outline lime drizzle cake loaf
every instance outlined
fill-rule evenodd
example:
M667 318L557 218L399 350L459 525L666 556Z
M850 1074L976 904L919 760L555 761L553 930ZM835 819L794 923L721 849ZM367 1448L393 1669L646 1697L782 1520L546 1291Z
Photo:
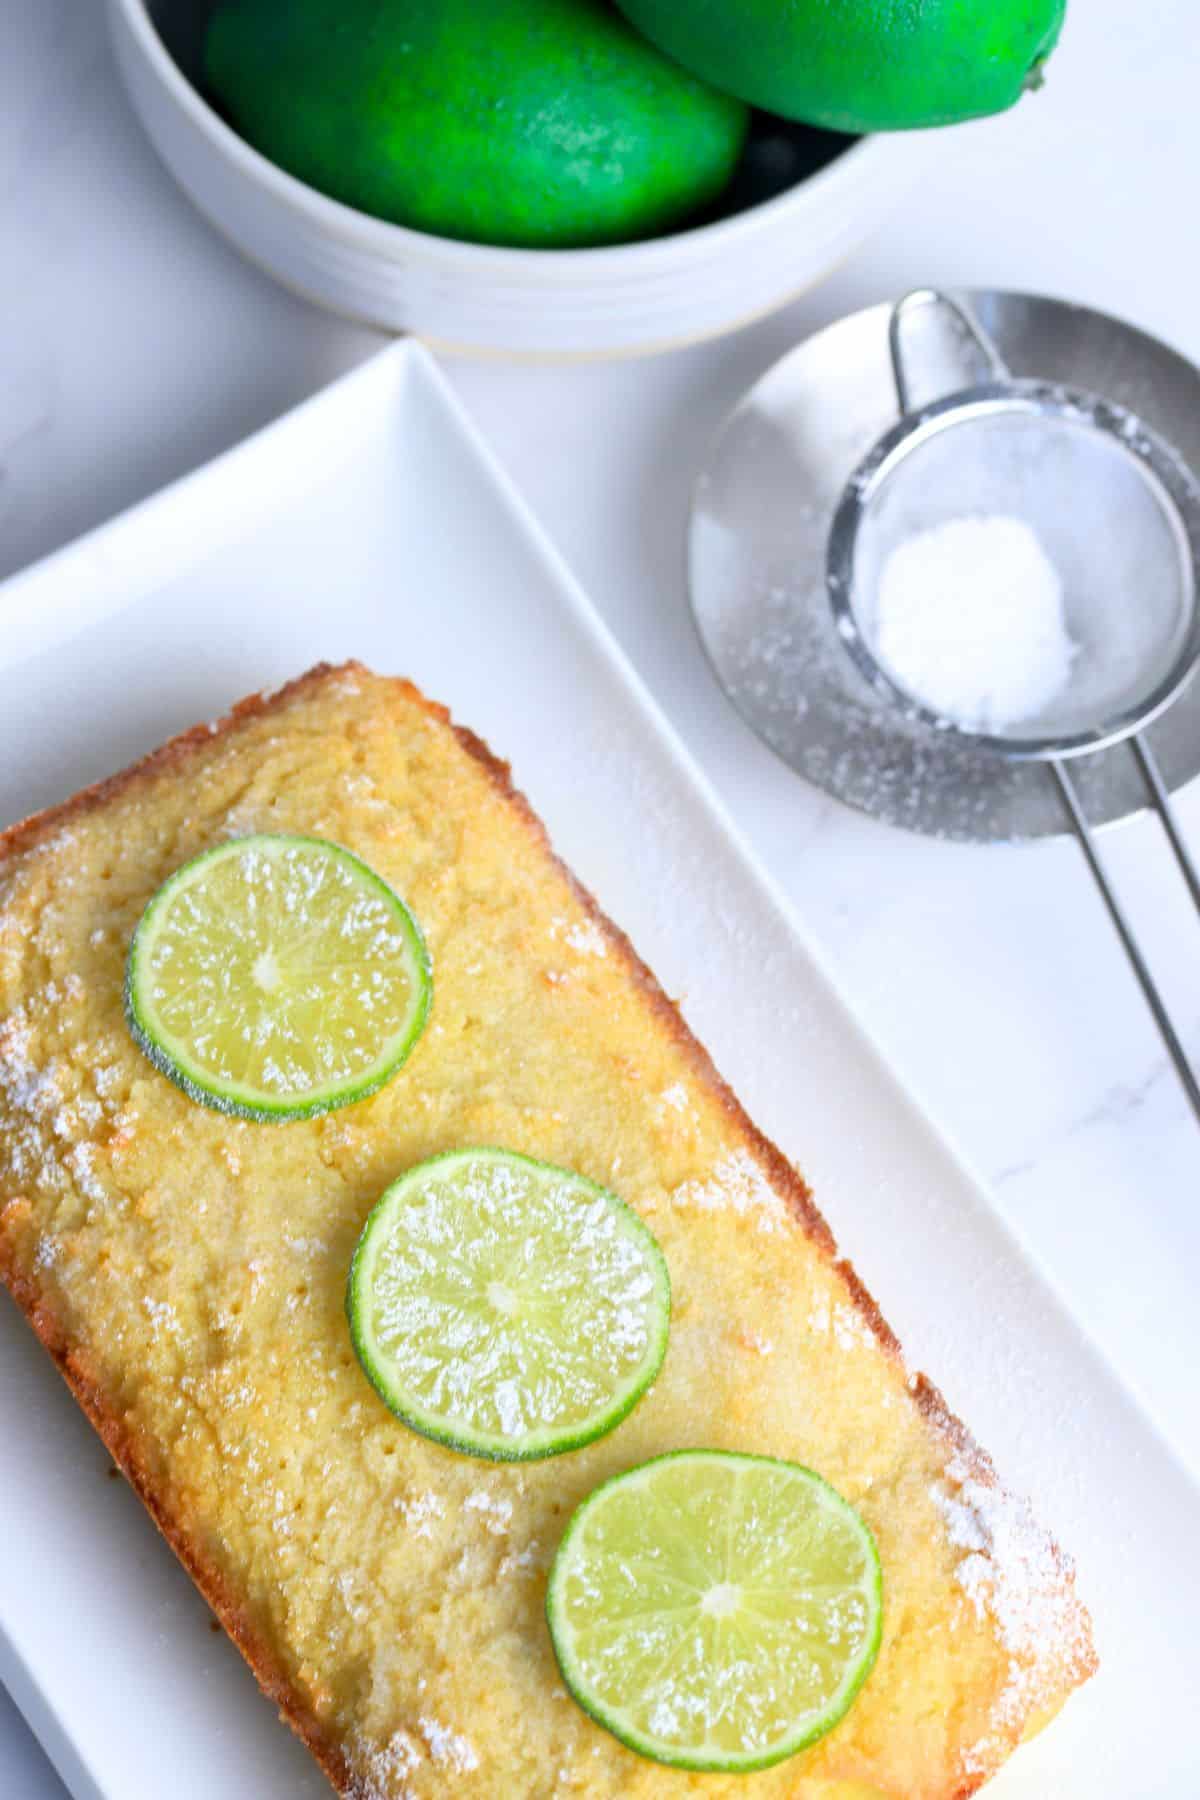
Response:
M255 698L62 808L12 827L0 841L0 1273L105 1441L275 1702L344 1794L362 1800L480 1797L738 1795L817 1800L959 1800L975 1791L1093 1670L1091 1634L1068 1559L996 1473L929 1381L906 1370L896 1341L790 1165L757 1131L625 939L558 863L502 763L413 688L354 666L315 670L269 700ZM666 1769L630 1752L571 1702L553 1656L544 1611L548 1571L573 1511L608 1478L665 1452L697 1446L790 1459L818 1471L868 1522L883 1566L883 1637L875 1667L841 1723L793 1761L737 1777ZM496 1144L573 1171L618 1193L652 1230L671 1271L670 1344L655 1384L616 1429L573 1453L529 1464L481 1464L407 1430L369 1386L355 1357L343 1308L347 1271L366 1218L391 1182L423 1160L471 1144ZM228 1117L195 1103L145 1059L125 1026L121 988L130 938L152 894L191 857L246 832L289 832L324 838L358 855L413 908L433 961L435 999L426 1030L397 1076L357 1105L282 1125Z

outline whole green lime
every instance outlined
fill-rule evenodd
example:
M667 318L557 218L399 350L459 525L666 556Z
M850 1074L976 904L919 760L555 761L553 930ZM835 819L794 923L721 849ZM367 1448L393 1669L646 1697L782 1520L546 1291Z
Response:
M732 175L747 131L748 109L689 74L638 35L605 0L219 0L206 33L204 64L208 86L238 132L280 167L338 200L389 221L449 237L505 245L555 248L620 242L672 229L716 197Z
M854 133L948 124L1005 110L1040 79L1041 67L1059 38L1067 0L617 0L630 20L685 68L765 110L828 129Z

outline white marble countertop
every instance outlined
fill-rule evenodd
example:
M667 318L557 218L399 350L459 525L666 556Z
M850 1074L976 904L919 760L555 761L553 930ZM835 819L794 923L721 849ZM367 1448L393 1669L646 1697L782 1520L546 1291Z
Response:
M860 819L802 785L753 740L716 691L688 624L680 550L689 482L699 448L743 389L784 350L835 316L926 281L1034 288L1107 306L1200 358L1200 239L1192 226L1188 176L1200 163L1194 68L1200 34L1191 0L1077 0L1046 90L1007 117L946 135L946 154L892 225L818 293L725 341L651 361L569 367L450 361L450 380L661 702L832 959L847 993L932 1113L986 1180L1096 1339L1182 1453L1200 1468L1200 1313L1192 1296L1200 1258L1200 1140L1075 850L1068 842L981 851L912 839ZM380 338L306 307L243 263L196 217L153 158L119 92L96 0L7 0L0 79L0 577L22 566L235 441L373 350ZM1193 1053L1200 1060L1200 933L1153 827L1144 820L1109 833L1105 843ZM0 1793L8 1800L60 1800L64 1790L0 1692ZM1200 783L1179 807L1193 842L1200 841Z

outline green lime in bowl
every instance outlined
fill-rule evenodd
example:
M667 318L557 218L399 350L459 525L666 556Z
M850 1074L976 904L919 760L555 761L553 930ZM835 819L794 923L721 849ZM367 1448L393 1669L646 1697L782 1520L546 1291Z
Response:
M697 214L727 187L747 136L749 109L686 71L635 31L606 0L287 0L219 0L208 23L203 64L207 87L241 135L274 164L336 200L385 221L451 239L543 250L615 244L672 230Z

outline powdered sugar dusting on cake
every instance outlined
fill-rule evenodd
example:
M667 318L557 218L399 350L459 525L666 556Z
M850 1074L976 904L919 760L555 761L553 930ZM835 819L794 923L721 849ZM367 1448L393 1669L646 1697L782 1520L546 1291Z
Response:
M994 1704L986 1735L962 1754L964 1774L990 1774L1012 1750L1042 1695L1083 1678L1092 1662L1088 1617L1074 1590L1072 1562L1037 1523L1028 1504L995 1481L988 1469L957 1452L947 1466L946 1481L933 1484L931 1497L943 1517L951 1544L964 1552L955 1575L978 1620L990 1620L1009 1661L1006 1681Z
M712 1212L730 1211L752 1221L759 1230L768 1233L783 1231L787 1215L785 1204L756 1160L746 1150L738 1150L718 1163L708 1177L689 1180L674 1190L670 1198L676 1207Z
M65 1160L79 1190L87 1199L103 1204L108 1198L107 1190L97 1175L95 1166L96 1146L89 1142L82 1142L75 1145L66 1155Z
M174 1307L168 1302L157 1300L147 1295L142 1298L142 1307L155 1330L177 1331L179 1323Z
M417 1742L407 1731L397 1730L382 1747L357 1737L349 1745L350 1780L347 1800L413 1800L414 1791L406 1779L419 1768L423 1758Z
M114 1098L125 1083L124 1073L118 1065L98 1065L92 1071L93 1084L102 1101Z
M537 1539L532 1539L521 1550L507 1553L501 1560L499 1567L499 1575L506 1576L514 1573L545 1568L549 1561L549 1553L543 1550Z
M513 1506L511 1500L491 1494L482 1488L471 1493L463 1503L464 1509L479 1516L486 1529L494 1535L500 1536L506 1533L512 1518Z
M838 1348L847 1351L857 1348L876 1348L875 1336L865 1316L855 1307L847 1302L822 1300L813 1306L807 1320L809 1330L815 1333L831 1335Z
M43 1070L36 1069L32 1061L32 1036L25 1008L18 1008L0 1021L0 1093L17 1111L38 1119L47 1118L59 1101L59 1087L53 1064Z
M270 830L273 822L261 802L252 799L235 804L229 809L219 827L219 837L232 840L253 836Z
M468 1773L479 1767L479 1760L472 1744L466 1737L427 1715L422 1715L418 1721L418 1728L433 1761L458 1773Z
M56 1143L55 1121L63 1110L59 1070L53 1061L43 1068L36 1067L32 1059L32 1036L25 1008L18 1008L0 1022L0 1101L7 1114L4 1145L10 1170L19 1181L35 1181L44 1188L63 1186L61 1159Z
M70 1182L83 1197L98 1204L110 1198L97 1170L98 1148L89 1138L104 1122L108 1111L100 1083L101 1069L93 1081L98 1097L65 1089L71 1073L55 1057L35 1061L33 1021L41 1008L55 1009L83 998L84 988L78 977L70 973L60 981L52 980L0 1021L0 1107L4 1114L3 1156L12 1175L43 1190L63 1190Z
M44 1234L38 1240L33 1260L34 1271L41 1271L51 1266L59 1256L59 1245L53 1237Z
M283 1240L287 1249L302 1260L313 1260L328 1254L329 1247L325 1239L314 1235L289 1235Z
M405 1523L417 1537L427 1538L432 1536L435 1522L444 1516L444 1504L436 1493L431 1491L406 1498L397 1498L393 1505L401 1514Z
M562 941L581 954L603 958L607 955L608 947L606 936L595 920L587 918L573 921L556 916L551 925L551 936Z
M421 1714L413 1731L399 1728L380 1746L357 1734L349 1746L350 1781L348 1791L350 1800L413 1800L416 1791L409 1780L424 1766L432 1765L439 1770L468 1775L479 1767L479 1759L471 1740L430 1714Z

